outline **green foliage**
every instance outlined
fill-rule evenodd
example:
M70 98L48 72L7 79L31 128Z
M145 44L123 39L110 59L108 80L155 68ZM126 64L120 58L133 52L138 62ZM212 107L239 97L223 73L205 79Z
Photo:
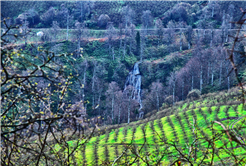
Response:
M137 58L135 56L127 55L126 55L123 61L123 63L125 63L127 68L132 68L137 61Z
M141 55L140 54L140 33L141 32L137 31L135 39L136 41L136 46L137 56Z
M246 111L242 109L242 104L238 105L229 106L225 103L220 106L201 107L204 97L203 98L193 102L187 110L187 102L181 105L175 106L181 109L179 113L158 119L155 119L149 122L144 121L136 123L137 122L130 123L130 126L121 127L116 130L107 131L107 134L99 136L100 143L95 150L94 146L89 145L88 149L85 153L87 153L89 160L95 159L94 158L91 151L96 151L101 161L96 161L99 162L107 161L112 164L115 158L121 154L125 148L121 145L133 143L136 149L146 142L146 147L142 150L142 154L150 153L150 162L155 162L159 159L156 158L156 146L158 146L158 153L160 154L165 151L162 149L164 141L167 143L175 142L179 148L181 148L183 153L188 153L188 149L186 152L186 146L191 144L194 140L195 133L201 138L211 139L213 135L213 132L219 132L223 129L220 125L214 124L214 131L211 131L211 125L214 120L220 120L226 126L233 123L233 119L222 120L231 117L245 116ZM222 138L215 141L216 148L224 145L228 140L228 136L224 133ZM171 151L174 158L169 158L164 156L161 160L166 163L169 163L178 158L178 154L174 149ZM219 162L220 158L225 159L231 156L221 151L214 159L215 162ZM203 149L209 145L205 142L199 141L199 149ZM204 156L202 151L197 151L197 161L201 160ZM242 148L237 150L236 155L245 155L245 152ZM243 121L239 121L237 126L244 125ZM133 152L129 152L126 156L133 156ZM216 97L207 95L207 99L212 98ZM210 159L206 159L203 163L210 162ZM236 144L230 145L226 146L237 146ZM93 144L94 140L89 142ZM233 97L231 95L228 100ZM140 165L143 161L139 161ZM104 139L106 135L107 139ZM174 147L168 147L171 149ZM90 147L93 150L89 150ZM239 131L243 134L243 132ZM109 157L102 157L107 156Z

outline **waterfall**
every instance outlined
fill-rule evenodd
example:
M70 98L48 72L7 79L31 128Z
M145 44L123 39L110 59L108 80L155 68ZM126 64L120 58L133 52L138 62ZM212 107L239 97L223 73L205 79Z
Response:
M136 62L132 71L130 71L127 77L125 84L124 91L128 85L130 85L134 87L133 98L137 100L140 106L139 108L139 112L142 108L141 93L141 77L139 69L139 63L141 62Z

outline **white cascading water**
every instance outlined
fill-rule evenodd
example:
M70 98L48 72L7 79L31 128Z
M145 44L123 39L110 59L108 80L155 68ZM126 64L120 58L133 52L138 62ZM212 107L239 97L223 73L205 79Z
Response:
M125 91L126 87L130 85L134 87L133 99L136 99L138 102L140 106L139 109L139 113L142 108L141 93L141 76L139 70L139 63L141 62L136 62L132 71L130 71L126 80L124 89Z

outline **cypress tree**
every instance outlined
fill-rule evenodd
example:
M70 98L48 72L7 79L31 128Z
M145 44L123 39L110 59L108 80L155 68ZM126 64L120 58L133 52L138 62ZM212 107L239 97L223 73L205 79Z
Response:
M136 44L137 42L136 46L137 56L141 55L140 54L140 35L139 31L137 31L136 36L135 40L136 38Z

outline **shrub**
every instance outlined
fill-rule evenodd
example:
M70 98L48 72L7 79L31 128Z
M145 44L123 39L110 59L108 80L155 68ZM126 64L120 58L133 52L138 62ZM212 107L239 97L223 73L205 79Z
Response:
M106 27L108 22L110 21L110 17L106 14L101 14L99 18L98 19L98 26L101 28L105 28Z
M45 31L44 32L40 39L42 40L40 41L46 42L50 42L51 40L51 35L47 30Z
M166 97L164 102L170 106L171 105L176 101L178 100L176 96L175 97L173 102L173 96L171 95L167 97Z
M196 100L194 99L199 99L201 94L201 93L198 89L194 89L188 93L187 98L189 99Z

